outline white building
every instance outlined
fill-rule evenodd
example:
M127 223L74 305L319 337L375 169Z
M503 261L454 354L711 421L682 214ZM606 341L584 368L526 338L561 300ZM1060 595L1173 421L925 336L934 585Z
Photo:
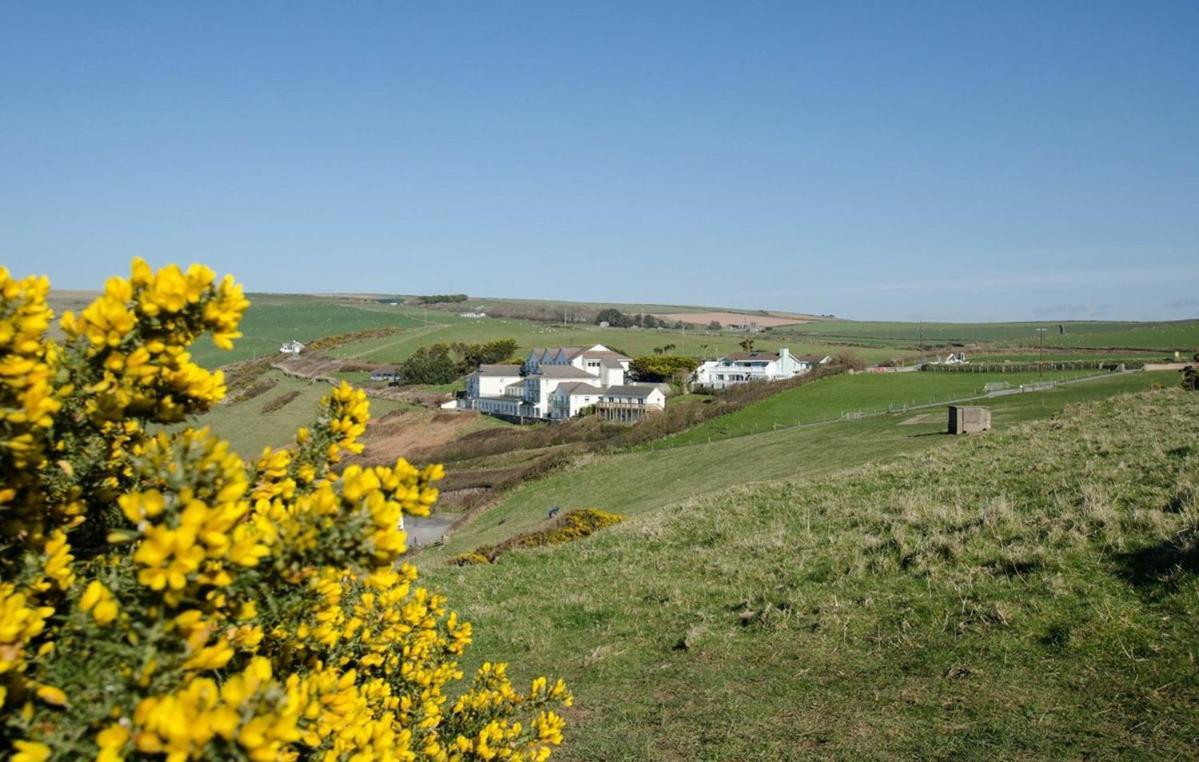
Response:
M467 377L467 388L462 407L511 418L526 419L565 420L602 404L639 406L638 410L648 409L659 410L665 407L665 396L662 389L654 385L628 385L624 382L631 359L600 344L588 348L574 347L541 348L533 350L523 365L484 365ZM627 413L612 420L639 420L639 416Z
M807 373L813 368L831 361L829 356L820 357L815 355L793 356L787 348L782 348L777 352L743 352L730 354L717 360L703 362L696 370L693 378L696 385L717 389L751 381L773 381L786 379Z
M628 357L612 350L602 344L596 344L589 348L568 347L541 348L532 350L525 363L525 369L528 374L536 374L541 366L564 366L568 365L585 370L598 377L604 386L611 386L623 384L631 361Z
M282 344L280 348L280 352L287 355L296 356L300 354L306 346L302 343L294 340Z
M631 384L611 387L602 390L598 401L595 405L596 413L606 420L622 422L635 422L650 414L661 411L665 408L666 398L660 385L652 384Z

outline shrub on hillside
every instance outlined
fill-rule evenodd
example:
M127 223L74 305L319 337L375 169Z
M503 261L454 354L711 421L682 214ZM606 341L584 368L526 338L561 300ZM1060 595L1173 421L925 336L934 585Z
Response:
M657 382L685 379L698 367L699 362L695 357L672 355L639 356L630 362L630 370L639 380Z
M562 720L550 707L571 701L563 684L536 678L526 693L514 690L502 665L483 664L470 687L453 699L447 691L463 676L457 664L472 635L440 596L415 586L416 570L397 561L405 549L402 515L426 515L436 498L441 466L337 466L344 453L357 453L368 416L365 394L342 383L324 399L315 425L298 430L292 449L266 450L249 465L206 429L169 432L163 426L209 409L226 393L223 374L193 364L186 350L203 332L228 349L247 302L231 277L218 282L206 267L152 269L135 259L131 278L110 278L102 295L79 315L62 316L62 343L46 338L51 319L46 278L13 279L0 267L0 632L0 757L24 760L144 757L176 759L544 759L561 740Z
M575 541L585 538L599 530L623 521L623 516L593 508L572 510L557 519L549 526L543 529L517 535L498 544L481 546L473 550L450 559L449 563L462 566L492 563L501 555L511 550L521 548L532 548Z

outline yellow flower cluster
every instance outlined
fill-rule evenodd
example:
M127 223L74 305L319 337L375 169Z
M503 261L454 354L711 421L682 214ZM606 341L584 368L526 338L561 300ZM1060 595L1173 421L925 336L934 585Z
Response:
M153 269L136 259L129 278L111 278L101 296L78 316L64 315L62 347L45 337L50 322L45 279L13 280L0 268L0 638L0 757L26 762L83 758L112 762L125 759L376 760L545 760L562 741L563 720L553 709L571 702L564 684L537 678L523 694L514 688L503 665L486 664L467 689L453 690L472 631L439 596L417 586L415 569L399 561L406 548L403 517L429 515L442 467L337 465L345 453L359 453L369 411L365 393L342 383L323 399L315 425L299 430L292 448L266 451L250 466L207 430L149 431L206 408L224 395L222 376L194 365L186 349L206 331L220 347L230 345L247 304L238 286L202 267Z
M110 277L102 295L77 316L65 314L61 325L69 337L87 343L83 350L98 371L87 387L92 396L86 410L99 419L116 420L128 413L143 414L158 422L180 421L186 414L203 411L225 396L224 377L220 371L211 372L192 362L186 348L205 332L210 332L215 345L228 348L239 334L235 328L248 304L240 287L228 276L218 284L211 269L194 264L185 272L173 264L155 272L142 260L136 259L129 279Z

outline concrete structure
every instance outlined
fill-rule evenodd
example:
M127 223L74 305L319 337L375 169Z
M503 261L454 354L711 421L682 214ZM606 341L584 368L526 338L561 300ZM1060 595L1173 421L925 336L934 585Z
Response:
M301 354L305 347L303 343L293 340L282 344L280 348L280 352L287 355L294 356Z
M782 348L777 352L748 352L734 353L716 360L703 362L697 369L692 379L696 385L712 389L721 389L730 386L751 381L772 381L786 379L809 372L812 368L831 362L831 356L822 357L813 355L793 356L787 348Z
M972 406L961 406L951 405L948 409L949 413L948 422L948 433L953 434L976 433L991 429L991 412L989 408Z

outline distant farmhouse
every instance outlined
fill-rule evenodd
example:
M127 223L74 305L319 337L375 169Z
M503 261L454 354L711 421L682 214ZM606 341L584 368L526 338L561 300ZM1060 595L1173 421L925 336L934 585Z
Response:
M304 350L305 346L303 343L293 340L282 344L280 348L280 352L287 355L296 356L300 354Z
M693 376L695 385L711 389L719 389L751 381L770 381L783 380L807 373L815 367L831 362L831 357L813 355L793 356L787 348L782 348L777 352L743 352L730 354L719 359L701 363Z
M658 384L625 384L631 359L600 344L588 348L560 347L533 349L522 365L482 365L466 379L465 408L513 420L565 420L591 410L607 420L633 422L665 408L665 393Z

